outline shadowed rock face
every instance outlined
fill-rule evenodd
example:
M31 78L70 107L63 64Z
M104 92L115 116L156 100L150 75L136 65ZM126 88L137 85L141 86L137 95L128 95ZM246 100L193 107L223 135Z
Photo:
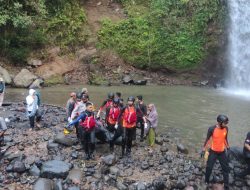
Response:
M120 159L121 153L121 147L117 144L113 154L109 153L109 144L97 144L94 159L88 161L84 160L84 152L82 146L78 141L68 144L55 142L58 136L63 139L63 129L66 123L64 119L66 118L65 112L63 108L50 105L42 105L41 109L43 114L43 118L41 124L41 128L33 131L29 131L29 123L28 119L25 115L25 106L21 103L14 103L4 106L4 112L0 112L0 116L6 118L7 116L10 121L6 123L8 128L5 135L5 146L0 148L6 148L7 150L0 161L0 185L9 188L17 187L23 189L30 189L30 187L36 190L44 189L49 190L54 188L61 189L115 189L113 188L123 189L204 189L203 178L204 177L205 165L202 160L198 159L198 155L188 155L177 151L177 145L170 134L160 134L157 140L158 144L154 146L153 151L148 151L147 141L139 142L139 137L132 149L132 157L126 156ZM248 189L250 184L249 178L242 181L234 177L234 172L242 171L245 166L239 162L232 155L230 163L230 186L242 189ZM216 163L211 178L213 184L213 189L223 188L220 184L223 180L221 169L218 163ZM73 132L70 137L76 139ZM139 136L141 130L137 130Z

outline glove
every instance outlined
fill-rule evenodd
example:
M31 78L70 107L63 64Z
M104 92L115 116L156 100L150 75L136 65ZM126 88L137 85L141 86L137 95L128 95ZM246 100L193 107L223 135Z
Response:
M144 123L144 128L147 129L148 128L148 124L146 123Z
M99 110L96 117L99 118L100 118L100 112Z
M203 149L200 154L200 157L203 158L204 158L205 152Z
M68 122L70 123L72 121L71 117L68 117Z
M116 130L118 128L118 124L116 123L114 127Z

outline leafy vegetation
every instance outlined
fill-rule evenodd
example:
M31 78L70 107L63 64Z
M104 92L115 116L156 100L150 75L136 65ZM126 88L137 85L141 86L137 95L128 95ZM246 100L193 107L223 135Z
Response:
M206 54L205 44L209 37L207 33L210 24L215 23L220 23L224 10L223 10L219 0L148 0L144 1L140 0L121 0L127 11L128 17L129 18L118 23L113 23L108 20L104 20L102 24L102 28L98 35L99 39L99 47L112 49L118 53L128 62L138 67L147 68L158 68L181 69L192 68L199 64Z
M84 29L85 28L86 18L84 11L80 5L80 1L76 0L52 0L54 1L46 0L0 0L0 55L8 58L15 63L25 63L30 52L45 46L46 45L58 45L67 49L73 49L85 41L87 37L87 34Z

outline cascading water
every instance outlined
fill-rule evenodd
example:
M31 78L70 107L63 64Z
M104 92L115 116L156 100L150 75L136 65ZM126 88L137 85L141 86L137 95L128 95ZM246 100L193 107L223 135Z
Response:
M235 93L242 94L250 96L250 0L228 0L230 20L229 35L228 58L230 68L229 69L229 73L228 80L229 84L228 87L231 91Z

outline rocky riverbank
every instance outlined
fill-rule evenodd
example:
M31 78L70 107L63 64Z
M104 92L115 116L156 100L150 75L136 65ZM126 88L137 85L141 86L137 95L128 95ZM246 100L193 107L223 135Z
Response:
M58 107L51 105L42 105L43 119L41 123L41 128L30 132L28 119L25 115L25 108L23 104L13 103L3 107L4 110L0 110L0 116L8 119L7 125L8 129L5 135L5 144L4 148L7 150L2 157L0 168L0 189L16 190L23 189L46 190L111 189L136 189L140 190L149 189L205 189L203 182L204 178L204 164L198 157L188 156L188 150L182 145L176 145L170 134L162 134L157 137L157 143L152 152L147 151L147 144L136 141L132 150L132 157L119 158L121 150L119 146L116 146L114 154L110 154L109 149L107 144L97 144L95 156L95 160L85 161L83 151L74 134L66 137L63 134L63 127L65 124L65 112L63 108ZM230 184L233 189L250 189L250 178L243 180L234 179L233 173L242 169L244 165L234 159L235 157L239 158L239 151L234 150L234 154L231 156L230 171ZM212 189L221 188L222 174L217 164L211 179L218 184L213 185Z

